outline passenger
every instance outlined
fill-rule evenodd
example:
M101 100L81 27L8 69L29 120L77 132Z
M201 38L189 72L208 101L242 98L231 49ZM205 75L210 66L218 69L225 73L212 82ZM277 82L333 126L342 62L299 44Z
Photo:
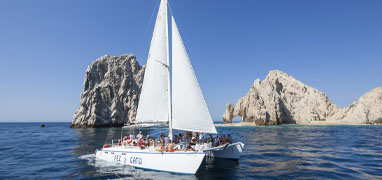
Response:
M146 138L144 137L140 139L138 143L138 147L142 149L146 148L145 147L145 142Z
M142 132L141 130L137 136L137 138L138 140L142 138L143 136Z
M186 146L186 150L184 151L193 151L195 150L191 147L190 143L187 143Z
M160 146L161 152L163 152L165 148L165 143L164 136L165 135L161 134L160 138L161 148Z
M220 145L220 141L221 141L219 136L216 136L216 142L215 147L218 147Z
M165 145L167 145L169 141L169 137L167 135L164 137Z
M186 131L186 137L185 141L188 142L190 142L191 138L190 133L189 131Z
M177 150L178 151L184 151L182 143Z
M197 132L193 132L192 134L192 138L195 138L196 141L195 144L199 142L198 139L199 133ZM192 139L191 140L192 142Z
M180 136L178 136L178 144L182 144L183 142L183 138Z
M208 139L208 143L214 144L212 143L214 143L214 139L213 139L212 135L209 135Z
M143 137L142 140L143 147L146 148L148 145L148 141L146 137Z
M232 144L232 136L231 138L230 134L228 134L228 143Z
M191 142L192 145L195 145L197 142L196 138L194 137L192 137Z
M202 132L200 134L199 132L199 136L198 140L199 144L203 144L204 142L203 143L204 137L204 136Z
M145 140L145 145L148 146L149 146L150 142L150 136L148 134Z
M177 144L179 143L179 139L178 135L175 135L174 139L174 143Z
M172 141L170 139L169 142L167 146L167 151L170 152L174 152L174 146Z
M151 137L147 137L149 138L146 138L145 143L146 148L150 147L151 141Z
M182 137L178 135L178 140L177 138L178 144L183 142L182 138L180 138Z
M228 140L225 135L223 135L222 142L222 144L224 144L228 143Z
M224 139L221 135L219 141L219 145L223 145L224 143Z
M179 136L179 141L183 141L182 142L184 141L183 137L184 137L182 133L179 133L178 138Z
M150 139L152 140L151 141L150 146L153 146L155 149L156 145L156 142L154 137Z

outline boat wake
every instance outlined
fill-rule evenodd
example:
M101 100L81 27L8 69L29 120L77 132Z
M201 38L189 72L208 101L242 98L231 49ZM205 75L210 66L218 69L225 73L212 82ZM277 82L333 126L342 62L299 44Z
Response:
M95 159L95 154L91 153L93 154L88 154L80 156L79 155L79 159L87 160L94 159Z

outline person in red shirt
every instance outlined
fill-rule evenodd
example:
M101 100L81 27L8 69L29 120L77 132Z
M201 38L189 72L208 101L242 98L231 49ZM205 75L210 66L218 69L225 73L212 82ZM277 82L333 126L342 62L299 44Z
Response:
M140 147L142 149L146 148L145 147L145 142L146 138L144 137L140 139L138 143L138 147Z

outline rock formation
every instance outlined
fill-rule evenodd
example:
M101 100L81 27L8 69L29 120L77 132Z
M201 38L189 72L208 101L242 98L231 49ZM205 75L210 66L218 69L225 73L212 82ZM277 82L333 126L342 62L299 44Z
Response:
M372 123L379 118L382 118L382 102L381 98L382 94L381 88L377 88L361 97L359 101L344 109L340 109L330 102L325 94L313 88L306 85L283 72L276 70L270 72L261 83L258 78L254 83L247 94L238 101L233 108L232 103L227 104L225 112L223 116L223 122L230 123L235 116L241 116L244 122L252 122L258 125L276 125L284 123L309 123L315 121L336 121L356 123Z
M380 124L382 122L380 122L382 118L382 87L377 87L364 95L360 97L358 101L353 103L348 107L346 107L342 109L337 113L328 119L328 121L337 121L353 123L358 124L372 124L376 123Z
M247 94L237 102L236 106L232 107L231 103L227 105L227 108L223 118L224 122L231 122L234 116L241 116L244 122L253 122L259 125L275 125L285 123L301 123L316 120L323 120L332 114L337 111L337 107L329 102L328 97L323 93L311 87L307 86L289 75L280 71L275 70L270 72L262 82L257 78Z
M71 127L101 127L120 126L124 124L128 121L134 119L136 114L136 110L142 85L145 68L139 65L134 55L112 56L106 55L99 58L90 65L86 71L80 102L80 106L74 115Z

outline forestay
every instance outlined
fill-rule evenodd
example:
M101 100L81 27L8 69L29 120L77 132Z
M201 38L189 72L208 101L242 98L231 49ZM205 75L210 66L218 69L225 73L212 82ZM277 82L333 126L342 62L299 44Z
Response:
M207 106L197 80L184 45L175 22L174 17L172 17L172 129L195 131L209 133L217 133L216 129L214 125Z
M169 98L169 54L168 43L167 4L167 0L162 0L159 9L155 25L150 47L144 78L140 99L137 111L136 121L141 123L144 122L159 122L168 121L169 117L169 106L170 102Z

